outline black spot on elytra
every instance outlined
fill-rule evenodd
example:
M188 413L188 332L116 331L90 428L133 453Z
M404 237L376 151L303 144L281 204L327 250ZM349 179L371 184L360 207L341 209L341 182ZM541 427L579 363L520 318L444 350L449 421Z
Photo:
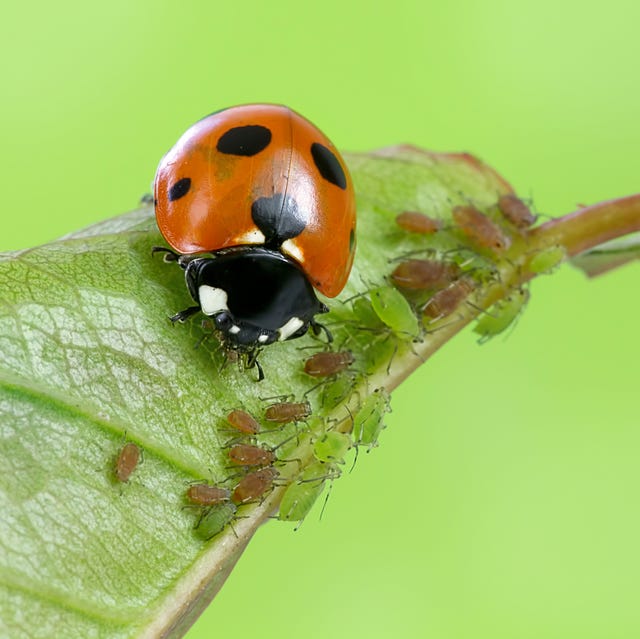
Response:
M270 130L264 126L256 125L246 125L232 128L225 132L219 139L217 145L217 150L222 153L232 155L245 156L249 157L255 155L263 150L269 145L272 136Z
M285 241L299 235L304 229L306 225L306 219L299 211L297 203L294 198L278 193L270 197L260 197L252 203L252 218L254 222L265 236L265 246L272 248L277 248Z
M311 145L311 153L315 164L323 178L342 189L346 189L347 183L345 174L339 161L333 152L325 146L316 142Z
M171 186L168 192L168 199L172 202L181 198L185 196L189 192L191 185L191 179L187 177L180 179Z

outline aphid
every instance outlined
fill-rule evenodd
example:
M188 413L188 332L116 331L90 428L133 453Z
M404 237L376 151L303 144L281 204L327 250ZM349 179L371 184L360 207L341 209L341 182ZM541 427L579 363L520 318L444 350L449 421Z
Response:
M316 501L323 491L327 479L336 479L340 474L333 465L322 462L315 462L305 469L300 478L288 486L281 500L278 517L281 521L303 521Z
M323 462L343 464L345 455L352 448L352 440L350 435L336 431L328 431L314 442L314 455L317 460Z
M431 234L436 232L442 228L442 220L434 219L422 213L413 211L406 211L399 214L396 218L396 223L403 229L412 233L427 234Z
M311 415L311 405L307 402L280 402L268 406L265 411L265 419L270 422L274 423L283 424L300 421Z
M353 429L352 433L354 442L358 446L362 445L367 446L369 450L378 445L378 438L382 430L386 427L384 423L384 415L390 411L389 395L384 388L378 388L362 402L361 406L353 417Z
M507 220L519 229L525 229L534 224L537 218L523 201L514 194L503 194L498 201L498 208Z
M355 361L352 351L339 351L337 352L319 352L314 354L305 361L304 369L305 373L313 377L329 377L345 370Z
M453 208L452 215L454 220L462 232L474 243L480 247L487 248L497 253L500 253L508 249L511 244L510 238L487 216L472 205L461 205Z
M479 342L483 343L506 330L517 318L528 301L530 296L528 289L518 289L507 298L493 305L489 311L480 317L473 329L474 332L481 335Z
M247 474L237 485L234 490L231 497L233 502L238 505L247 503L259 499L271 486L279 474L275 468L271 467L266 467Z
M237 510L236 504L227 501L216 504L204 510L195 528L196 535L204 540L208 540L220 533L233 519Z
M418 321L409 303L401 293L392 287L384 286L373 289L370 293L371 304L376 314L383 323L390 328L397 334L412 337L416 337L418 333Z
M250 435L255 435L259 433L261 429L260 425L252 415L245 411L240 409L236 409L227 414L227 421L231 426L242 433Z
M391 279L396 286L403 289L414 290L440 289L446 286L459 276L461 270L456 263L433 260L429 260L409 259L399 264L394 270L391 275Z
M371 301L361 296L354 299L352 306L353 314L359 324L371 329L382 328L384 325L374 310Z
M249 467L254 467L271 465L277 460L276 451L293 439L299 436L297 432L285 439L275 446L271 448L249 444L236 444L230 447L228 454L231 462L235 465Z
M448 287L437 292L430 298L423 308L423 314L427 317L433 320L440 319L448 316L454 312L470 293L474 290L475 286L472 280L467 277L462 277L454 282Z
M133 472L136 468L140 459L140 450L138 446L132 442L127 442L120 451L117 457L114 469L115 478L120 482L127 482Z
M545 273L551 271L565 260L567 256L566 249L562 246L558 245L549 247L538 252L530 259L528 267L531 272L536 274Z
M330 380L329 382L324 388L322 392L322 406L329 407L335 406L342 402L353 390L355 385L355 380L350 376L339 376L334 380Z
M232 463L241 466L253 467L258 466L267 466L271 464L276 460L275 449L272 450L249 444L236 444L229 449L229 458Z
M230 490L211 485L203 482L191 485L186 492L185 497L191 504L202 506L209 506L221 503L229 500L230 496Z

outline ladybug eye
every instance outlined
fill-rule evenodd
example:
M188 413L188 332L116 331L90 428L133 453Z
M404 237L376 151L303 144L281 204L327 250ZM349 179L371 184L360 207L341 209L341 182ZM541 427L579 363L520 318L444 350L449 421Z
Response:
M189 191L191 186L191 179L187 177L179 180L173 184L170 188L168 192L168 199L172 202L181 198L186 195Z
M258 125L246 125L232 128L223 134L219 139L216 147L218 151L225 154L243 156L249 157L255 155L263 150L269 145L272 136L271 132L268 128Z
M315 165L323 178L342 189L345 190L347 185L346 177L343 169L339 161L333 152L325 146L316 142L311 145L311 152Z
M215 316L215 322L218 329L223 329L228 328L232 324L232 320L229 314L225 313L226 312L221 312Z

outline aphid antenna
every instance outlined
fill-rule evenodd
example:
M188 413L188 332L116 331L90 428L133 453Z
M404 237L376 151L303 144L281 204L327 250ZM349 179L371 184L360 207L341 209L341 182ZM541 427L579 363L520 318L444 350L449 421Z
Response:
M326 384L335 380L338 374L336 374L329 376L322 379L304 392L302 396L306 401L308 396L309 395L316 390Z
M342 304L346 304L351 303L355 300L359 298L364 297L368 295L369 289L366 290L355 294L349 297L342 300L341 301Z
M321 483L327 481L333 481L339 478L342 474L340 470L336 468L334 468L326 474L321 476L310 478L297 480L297 483L302 484ZM329 464L333 466L333 463Z
M291 393L287 394L273 396L263 397L259 396L258 399L263 402L276 400L276 402L280 402L293 401L295 400L295 395Z
M441 251L432 247L426 247L405 252L395 257L387 259L387 263L391 264L402 261L417 255L429 255L433 256L433 259L438 260L441 256L445 255L447 251Z
M203 540L207 542L223 532L227 525L229 526L233 533L236 538L238 538L238 535L233 524L233 519L238 519L243 518L242 516L234 515L231 520L227 522L223 528L215 533ZM193 528L197 528L197 524L196 526Z
M465 318L457 311L451 314L452 320L440 325L434 328L425 328L427 334L434 334L442 330L463 320ZM428 324L430 325L438 322L448 316L442 316L438 318L428 318Z
M330 496L332 491L333 485L333 481L331 481L328 488L319 516L319 521L322 521L323 516Z

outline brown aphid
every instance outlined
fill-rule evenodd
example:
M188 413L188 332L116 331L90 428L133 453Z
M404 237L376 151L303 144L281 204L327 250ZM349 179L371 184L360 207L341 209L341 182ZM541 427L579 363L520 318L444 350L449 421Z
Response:
M259 499L271 486L279 474L277 470L272 467L266 467L248 474L241 480L235 488L231 497L233 502L238 505L247 503Z
M507 220L519 229L523 230L534 224L537 218L523 201L514 194L505 194L500 197L498 201L498 208Z
M459 276L460 272L458 265L452 262L446 262L434 260L429 260L409 259L399 264L394 270L391 275L391 279L396 286L403 289L412 290L421 290L438 289L448 285Z
M205 483L198 483L190 486L186 492L186 499L193 504L203 506L209 506L221 503L229 500L230 496L230 490Z
M432 319L439 319L447 316L454 312L464 300L474 289L474 285L470 278L464 277L453 282L450 286L435 293L423 307L423 314Z
M302 402L298 403L292 402L281 402L268 406L265 412L265 419L270 422L281 424L285 424L298 421L303 420L311 414L311 405L307 402Z
M462 232L473 242L480 247L487 248L499 253L508 249L511 244L511 240L490 218L473 206L468 205L454 207L452 214L454 220Z
M267 466L271 464L277 459L274 451L257 446L248 444L236 444L229 449L229 458L232 463L241 466L255 467L256 466Z
M434 219L422 213L413 211L405 211L396 216L396 223L403 229L412 233L427 234L431 234L436 232L442 228L442 224L441 220Z
M260 425L252 415L245 411L240 409L236 409L227 414L227 420L230 425L237 430L245 434L251 435L255 435L259 433L261 429Z
M319 352L314 354L305 361L304 369L305 373L313 377L319 378L332 376L343 371L354 363L355 359L352 351L339 351L337 352Z
M114 471L115 478L120 482L127 482L137 466L140 459L140 450L138 446L132 442L127 442L122 448L117 456Z

